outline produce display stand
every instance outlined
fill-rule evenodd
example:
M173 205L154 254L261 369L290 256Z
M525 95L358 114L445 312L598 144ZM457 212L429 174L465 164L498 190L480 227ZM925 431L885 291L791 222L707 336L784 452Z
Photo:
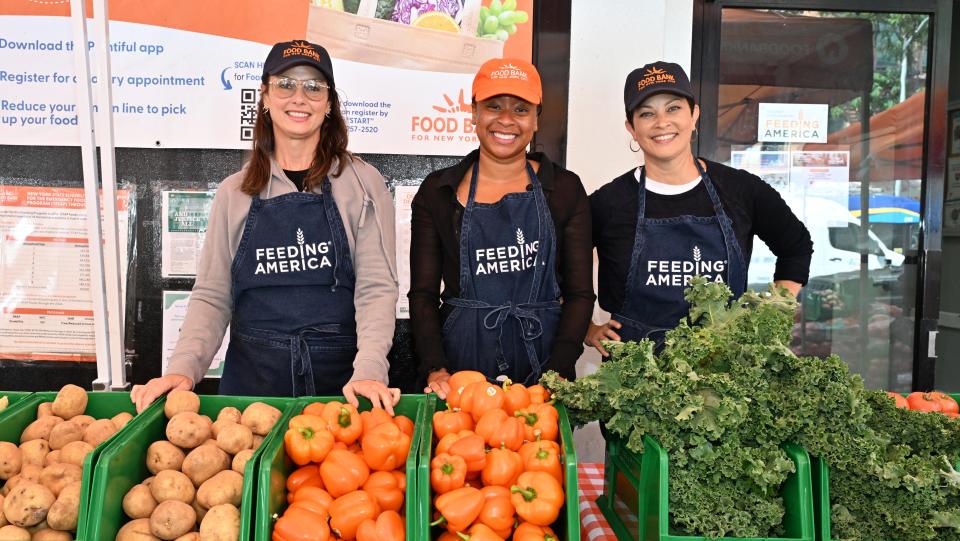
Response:
M87 392L88 402L84 413L98 419L108 419L122 412L130 413L135 416L124 428L96 447L85 457L82 468L82 474L80 500L76 539L87 539L81 534L88 523L90 508L97 501L93 494L93 478L95 465L102 453L117 441L123 438L124 434L139 417L128 392ZM56 398L57 392L40 392L38 393L23 393L27 396L3 412L0 418L0 440L13 442L19 444L20 435L27 426L37 419L38 406L44 402L51 402ZM143 413L159 410L162 415L162 406L154 404Z
M19 391L4 391L0 390L0 399L6 396L9 402L7 408L0 412L0 418L12 408L16 403L34 393L31 392Z
M619 540L646 541L704 541L704 537L680 535L669 530L669 466L668 453L652 438L644 435L643 441L645 452L640 456L628 450L620 439L610 437L607 441L607 456L605 466L604 494L598 498L597 503ZM760 541L813 541L815 537L813 494L810 457L800 446L790 445L784 449L796 466L796 471L788 476L782 490L786 511L783 524L786 538L720 538L721 540ZM620 515L621 509L616 505L615 498L620 500L635 516L633 521L625 521ZM628 522L636 524L637 528L628 528Z
M561 404L555 404L558 414L558 419L563 472L564 480L563 484L565 503L556 522L551 526L561 541L580 541L580 524L577 461L572 430L566 408ZM425 535L415 538L426 540L439 537L430 531L429 525L432 521L431 512L433 497L430 481L430 463L433 457L432 416L430 422L431 439L425 439L425 447L421 449L420 460L421 469L419 479L420 501L423 505L422 517ZM442 402L437 405L438 410L447 410L446 402Z
M157 402L138 416L113 438L99 456L94 471L91 504L87 513L85 528L78 531L77 539L88 541L113 541L121 527L129 521L122 508L122 500L130 488L152 475L146 467L146 451L153 442L166 439L165 431L168 420L162 410L165 399ZM255 493L256 467L263 452L276 438L281 440L289 418L294 414L297 400L292 398L201 395L199 413L215 420L218 413L222 408L232 406L242 410L253 402L263 402L281 410L281 416L274 427L248 461L245 468L242 501L240 512L240 539L249 539Z
M264 442L257 472L257 495L256 499L253 536L254 541L270 541L274 522L287 506L286 478L297 467L286 454L282 435L285 431L289 418L300 413L307 404L318 402L343 401L343 397L312 397L299 399L292 407L291 415L285 418L279 431L280 435L269 442ZM433 398L427 395L403 395L394 409L396 414L409 417L414 423L414 432L405 468L406 479L405 512L406 540L422 539L419 534L426 526L419 523L421 502L417 498L416 490L418 477L418 458L419 447L426 432L432 433ZM371 410L371 403L361 396L359 411ZM241 532L241 539L248 539Z

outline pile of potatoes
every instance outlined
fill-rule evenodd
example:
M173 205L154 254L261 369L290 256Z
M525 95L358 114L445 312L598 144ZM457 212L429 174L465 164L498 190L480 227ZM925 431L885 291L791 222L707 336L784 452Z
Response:
M37 420L26 427L21 436L19 446L9 442L0 442L0 509L0 541L68 541L73 539L72 533L77 527L79 509L83 460L93 449L123 427L133 416L129 413L121 413L110 419L97 419L85 414L88 398L86 390L74 385L67 385L58 392L53 402L45 402L38 405Z
M166 398L165 413L169 420L165 431L167 440L154 441L147 450L146 466L153 475L130 489L123 499L123 511L132 519L118 533L115 541L152 541L159 540L196 541L236 541L239 537L240 513L244 468L253 453L281 416L281 410L260 402L251 403L243 412L231 406L221 409L215 422L199 413L200 401L197 395L188 391L173 391Z

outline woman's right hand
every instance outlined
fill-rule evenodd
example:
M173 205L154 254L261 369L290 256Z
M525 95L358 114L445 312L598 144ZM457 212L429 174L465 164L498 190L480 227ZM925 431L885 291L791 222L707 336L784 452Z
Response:
M442 368L432 372L428 375L427 382L427 387L424 389L424 393L436 393L441 400L445 399L447 395L450 391L450 387L448 381L451 375L446 369Z
M186 376L178 374L169 374L158 378L154 378L150 380L144 385L134 385L131 391L131 400L136 406L137 413L140 413L157 399L173 390L191 390L193 387L193 380Z
M615 320L611 319L606 324L596 325L591 321L588 330L584 343L587 346L593 347L597 349L603 357L609 357L609 353L602 345L602 340L620 341L620 336L612 329L619 329L623 326Z

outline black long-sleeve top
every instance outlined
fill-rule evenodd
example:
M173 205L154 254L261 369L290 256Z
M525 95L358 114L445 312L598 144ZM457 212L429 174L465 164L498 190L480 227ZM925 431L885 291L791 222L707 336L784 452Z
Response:
M764 241L777 258L774 280L789 280L804 284L808 281L813 244L808 231L776 190L757 176L745 171L703 159L726 213L730 218L746 264L750 261L754 234ZM611 313L622 310L637 223L638 183L634 168L595 191L590 197L594 244L597 248L599 264L598 275L598 291L600 307ZM716 215L704 185L701 181L696 187L682 194L664 195L646 191L646 216L653 220L687 215L702 217Z
M453 308L442 302L459 296L459 238L464 208L457 199L456 190L465 175L480 156L477 149L456 165L433 172L424 180L412 202L412 234L410 254L411 286L408 294L415 352L419 359L421 376L447 366L441 335L442 324ZM592 245L590 207L586 192L578 176L554 163L543 153L531 153L527 159L539 162L538 178L543 188L555 227L557 240L557 270L562 299L561 319L546 367L571 380L575 378L575 364L584 349L582 344L592 312L595 299L592 282Z

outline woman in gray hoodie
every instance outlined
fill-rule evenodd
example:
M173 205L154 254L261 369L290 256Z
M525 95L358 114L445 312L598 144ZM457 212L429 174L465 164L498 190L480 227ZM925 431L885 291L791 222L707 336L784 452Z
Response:
M131 396L139 411L172 389L191 389L205 374L229 324L230 340L220 386L221 394L280 396L344 395L354 405L359 394L392 412L400 390L387 388L388 354L393 339L397 293L394 216L391 196L379 171L347 152L347 125L341 113L329 55L322 47L303 41L276 43L265 62L251 158L242 170L224 180L215 195L195 284L177 345L163 376L134 387Z

